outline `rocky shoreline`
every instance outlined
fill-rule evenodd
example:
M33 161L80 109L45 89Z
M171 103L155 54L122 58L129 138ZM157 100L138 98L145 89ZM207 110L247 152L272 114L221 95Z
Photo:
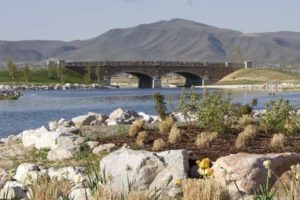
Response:
M100 144L99 141L78 134L85 131L84 127L91 128L95 127L99 131L108 127L120 127L124 125L132 125L138 119L142 119L146 124L153 125L162 120L157 116L125 110L119 108L106 115L91 112L85 115L75 117L70 120L61 119L49 122L48 126L44 126L36 129L26 130L17 135L12 135L0 140L0 159L8 163L15 156L22 156L22 151L30 150L36 152L47 150L44 158L46 162L57 163L68 162L82 153L86 149L92 154L97 156L99 169L103 177L109 177L109 181L104 184L117 194L146 189L149 193L154 194L159 191L159 200L172 199L184 192L180 185L192 178L199 178L199 166L190 160L189 152L183 149L171 150L160 152L153 152L131 148L128 144L124 144L122 148L117 147L114 143ZM288 153L259 154L239 153L221 157L210 165L214 172L214 183L227 188L232 200L244 199L253 195L253 191L259 190L259 186L265 183L265 179L268 175L268 171L264 165L264 161L270 161L273 171L279 177L290 170L290 166L300 163L300 154L286 152ZM13 198L31 199L30 187L40 176L47 175L48 177L71 182L72 186L68 195L68 199L79 200L83 199L94 200L92 188L89 187L89 175L85 168L72 164L62 167L48 166L28 161L18 165L15 171L11 172L13 176L5 169L1 169L5 164L0 165L0 197L7 195ZM195 121L196 117L191 114L186 116L181 113L171 113L176 123L185 123ZM20 144L19 152L14 149L13 156L8 156L8 149ZM253 111L253 118L259 118L264 114L265 110ZM277 178L272 177L270 184L276 184ZM224 179L225 170L228 177ZM96 136L101 138L101 134ZM239 192L235 187L238 186Z
M0 88L0 100L13 100L18 99L21 95L22 94L18 91L14 89L8 89Z

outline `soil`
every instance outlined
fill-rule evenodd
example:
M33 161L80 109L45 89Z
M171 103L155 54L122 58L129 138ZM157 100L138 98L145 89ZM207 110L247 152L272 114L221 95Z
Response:
M163 148L162 151L166 150L175 149L186 149L189 153L191 160L196 160L208 157L213 160L215 160L223 156L240 152L255 153L261 154L264 153L270 153L293 152L300 153L300 135L288 136L286 140L284 148L278 148L274 149L269 147L269 143L272 137L272 134L262 133L258 133L255 138L251 139L248 143L246 147L241 149L235 149L235 143L236 139L241 131L234 130L221 134L212 142L210 147L197 148L195 145L195 140L197 135L202 131L195 126L181 127L182 141L177 144L167 144L167 147ZM113 143L120 147L125 143L129 144L132 148L137 149L142 149L152 151L152 147L154 140L160 138L164 139L164 141L168 141L168 135L161 134L157 131L153 130L146 130L148 133L145 143L145 147L141 148L136 145L136 139L128 136L129 135L114 136L99 140L100 144Z

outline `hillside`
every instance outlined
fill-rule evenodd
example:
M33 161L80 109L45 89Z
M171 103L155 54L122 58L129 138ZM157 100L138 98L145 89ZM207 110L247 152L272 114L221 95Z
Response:
M218 84L224 84L222 85L231 84L258 84L270 82L295 82L300 83L300 74L277 71L273 70L261 69L243 69L236 71L228 75L219 81Z
M261 63L300 63L300 33L292 32L260 33L252 34L248 34L237 31L215 27L195 22L181 19L175 19L168 21L162 21L150 24L145 24L134 27L123 29L113 29L97 37L87 40L67 42L59 41L0 41L0 63L10 58L17 62L42 62L50 58L58 58L72 60L167 60L174 61L178 60L197 61L203 60L208 61L228 61L233 60L235 49L240 48L244 60L252 60Z

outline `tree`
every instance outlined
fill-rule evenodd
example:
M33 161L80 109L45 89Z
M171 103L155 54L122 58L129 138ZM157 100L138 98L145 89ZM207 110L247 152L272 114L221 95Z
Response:
M160 117L163 121L166 117L166 104L164 96L159 93L155 93L153 96L155 106L154 107L155 111L159 114Z
M28 65L25 65L25 67L23 67L23 72L24 80L27 84L29 82L30 74L30 70Z
M85 77L85 81L87 84L91 82L92 69L91 64L90 66L89 64L85 66L85 70L86 72Z
M100 81L102 73L101 66L98 65L96 68L96 74L98 82L99 84L100 82Z
M12 81L13 80L15 79L16 71L16 67L12 60L8 60L7 63L7 69L9 77L11 77Z

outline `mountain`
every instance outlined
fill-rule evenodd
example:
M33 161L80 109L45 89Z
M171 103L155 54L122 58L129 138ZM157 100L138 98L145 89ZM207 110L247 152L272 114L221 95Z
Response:
M229 61L236 58L237 48L244 60L252 60L261 63L272 63L276 64L283 63L300 63L300 33L292 32L256 33L249 34L234 30L219 28L187 20L179 19L174 19L169 21L162 21L150 24L145 24L130 28L122 29L113 29L97 37L86 40L68 42L58 41L0 41L0 62L4 62L7 58L11 58L16 62L42 62L50 58L56 58L70 60L150 60L185 61Z

